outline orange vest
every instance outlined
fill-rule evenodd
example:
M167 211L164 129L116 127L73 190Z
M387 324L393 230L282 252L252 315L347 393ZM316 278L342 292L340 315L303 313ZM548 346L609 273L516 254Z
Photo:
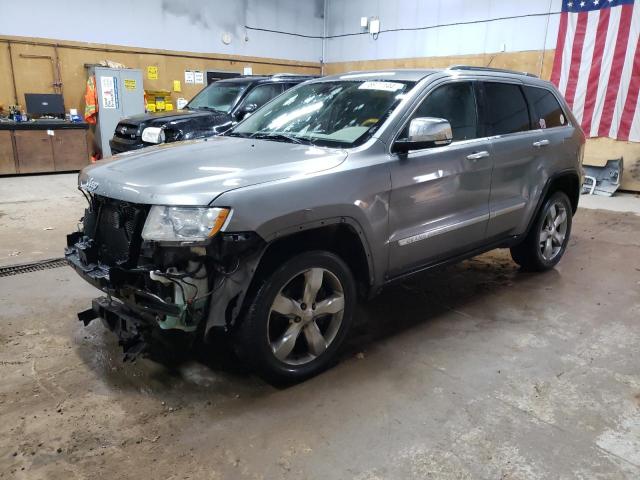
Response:
M84 97L85 101L85 105L84 118L87 123L92 124L96 124L97 108L97 98L95 76L91 75L87 80L85 95Z

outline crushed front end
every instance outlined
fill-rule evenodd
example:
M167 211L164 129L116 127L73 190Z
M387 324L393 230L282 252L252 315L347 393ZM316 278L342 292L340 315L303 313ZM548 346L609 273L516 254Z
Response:
M108 328L117 334L125 353L125 359L130 359L159 347L174 347L177 341L183 347L204 336L212 326L227 327L238 312L233 309L248 287L246 269L255 267L262 241L253 233L218 234L195 241L160 241L144 239L143 229L153 207L90 194L86 196L89 202L78 231L67 236L66 259L79 275L107 295L93 300L91 308L77 315L86 325L98 316Z

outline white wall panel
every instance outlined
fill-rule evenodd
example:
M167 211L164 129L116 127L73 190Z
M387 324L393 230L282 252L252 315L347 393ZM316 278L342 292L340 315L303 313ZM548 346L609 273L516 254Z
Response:
M322 40L245 29L243 25L321 37L325 28L329 37L325 42L325 62L488 53L501 51L504 45L507 51L537 50L555 47L559 18L558 14L519 18L495 19L560 11L561 0L325 0L328 17L325 27L323 18L324 0L113 0L105 2L33 0L29 1L0 0L0 18L12 20L0 23L0 34L28 36L195 52L236 54L318 62L322 54ZM379 16L383 32L375 41L369 34L331 38L333 36L360 32L359 23L361 16ZM434 27L423 30L384 32L389 29L426 27ZM221 38L225 31L232 35L231 45L222 44Z
M544 48L555 48L559 16L561 0L354 0L327 0L327 32L329 37L325 44L325 62L363 60L490 53L501 51L504 45L507 51L540 50ZM382 32L376 41L369 34L330 38L359 31L359 21L362 16L380 18ZM433 27L428 29L391 32L383 32L399 28L414 28ZM504 18L537 14L544 15L519 18Z
M41 0L20 1L12 0L0 0L0 34L37 37L193 52L235 54L307 61L319 61L322 51L322 40L288 36L273 33L245 30L244 25L322 37L324 25L323 16L323 0L149 0L138 1L128 0L93 1L67 0L63 1ZM231 45L225 45L221 40L223 32L232 33Z

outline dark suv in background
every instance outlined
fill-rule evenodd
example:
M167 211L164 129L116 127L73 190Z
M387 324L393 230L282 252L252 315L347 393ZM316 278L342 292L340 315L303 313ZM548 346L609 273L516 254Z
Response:
M204 88L182 110L158 113L147 113L126 118L120 121L110 142L111 151L114 154L158 144L213 136L222 133L269 101L290 88L314 77L291 74L278 74L271 76L253 76L239 77L217 81Z

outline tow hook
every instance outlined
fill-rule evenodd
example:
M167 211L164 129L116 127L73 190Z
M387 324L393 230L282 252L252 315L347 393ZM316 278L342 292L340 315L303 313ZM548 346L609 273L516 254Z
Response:
M78 319L79 320L83 322L84 326L88 326L91 322L92 321L98 317L98 316L97 312L92 308L88 309L78 313L77 315Z

